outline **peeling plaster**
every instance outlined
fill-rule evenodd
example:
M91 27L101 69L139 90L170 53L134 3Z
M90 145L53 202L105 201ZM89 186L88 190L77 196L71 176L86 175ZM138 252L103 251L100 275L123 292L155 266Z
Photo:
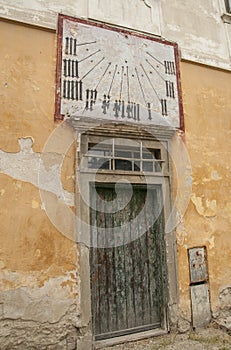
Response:
M204 200L205 199L201 197L197 197L195 193L192 193L191 197L191 201L192 201L199 215L206 217L212 217L216 216L217 208L217 204L215 199L211 200L208 199ZM204 202L206 203L203 203Z
M46 159L39 153L35 153L32 148L33 144L32 136L18 139L20 150L18 153L10 153L0 150L0 173L6 174L14 179L33 184L41 190L44 190L55 194L59 200L70 206L74 206L74 194L64 190L61 181L61 174L62 162L64 155L52 153L46 155ZM39 204L32 199L32 208L36 208ZM5 190L1 188L1 195L4 195ZM40 177L37 175L40 174Z
M182 221L178 226L177 229L177 244L180 246L182 246L186 248L187 249L188 247L186 243L187 238L188 234Z
M207 240L209 244L209 249L212 250L215 246L215 238L213 235Z
M202 180L203 182L207 182L216 181L222 180L222 178L219 174L217 170L212 170L210 176L211 177L206 178L208 177L204 177Z
M39 204L36 200L32 199L32 208L35 209L39 208L40 205Z
M76 289L76 293L71 292L68 283L64 287L63 282L66 280L62 277L51 278L44 283L44 286L40 287L34 285L34 287L30 289L22 285L15 289L9 288L6 290L1 292L0 297L0 301L3 305L3 317L9 319L18 319L36 321L42 323L46 322L53 323L59 322L60 320L68 311L71 306L76 303L76 294L78 294L78 286ZM20 281L22 279L17 273L17 277ZM76 312L76 322L78 318L78 312ZM3 285L5 280L2 277ZM70 279L70 284L74 284L73 283ZM68 281L67 277L66 281Z

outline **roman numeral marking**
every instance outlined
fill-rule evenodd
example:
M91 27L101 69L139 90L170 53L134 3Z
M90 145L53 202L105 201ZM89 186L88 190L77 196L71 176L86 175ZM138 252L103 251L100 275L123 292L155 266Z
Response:
M70 80L64 80L63 83L63 98L70 100L74 100L79 101L77 100L82 100L82 81Z
M88 110L93 110L93 106L96 102L97 96L97 90L91 90L87 89L86 92L86 102L85 109Z
M103 114L106 114L108 109L109 109L110 103L110 95L106 95L105 93L103 99L102 104Z
M77 47L79 46L83 46L93 44L97 43L96 42L96 41L80 43L77 43L77 39L75 39L71 37L66 37L65 40L65 54L70 55L76 55L77 53Z
M170 81L165 81L166 85L166 96L168 97L175 98L174 85L174 83Z
M76 55L77 51L77 39L73 39L72 37L66 37L65 40L65 53L68 54L72 55Z
M176 75L175 66L174 62L172 61L164 61L165 70L165 74L174 75Z
M161 105L162 113L163 116L167 116L168 115L167 112L167 101L168 100L164 99L159 100L161 101Z
M73 77L77 78L79 77L79 76L78 72L79 74L78 61L76 60L64 59L63 62L63 73L65 77L70 77L75 78Z
M128 102L126 105L124 101L125 100L115 100L113 109L115 118L120 118L118 117L124 118L133 119L137 121L140 121L140 105L134 102Z

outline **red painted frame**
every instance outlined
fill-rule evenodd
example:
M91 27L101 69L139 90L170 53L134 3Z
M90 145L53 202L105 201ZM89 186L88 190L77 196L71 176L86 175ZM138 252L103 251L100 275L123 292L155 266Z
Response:
M178 95L179 106L180 120L180 130L184 131L184 121L183 108L182 97L181 84L180 73L179 52L177 43L172 42L141 33L130 31L130 30L103 23L90 20L86 20L65 15L59 14L58 19L57 42L57 53L56 76L56 85L55 108L55 121L63 120L65 116L60 113L61 105L61 78L62 56L62 45L63 23L64 20L69 20L75 22L81 23L106 29L137 37L154 41L169 45L174 47L175 60L176 66L177 79Z

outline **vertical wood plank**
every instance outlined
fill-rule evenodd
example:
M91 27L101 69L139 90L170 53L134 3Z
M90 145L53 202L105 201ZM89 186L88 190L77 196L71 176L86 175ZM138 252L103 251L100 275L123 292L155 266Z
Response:
M115 278L115 267L114 244L114 240L113 227L114 225L113 218L112 214L106 214L106 229L107 227L106 233L107 255L107 267L108 285L107 290L108 296L107 301L108 299L108 330L109 332L113 332L117 330L117 324L116 320L117 314L116 305L116 301ZM108 200L113 200L113 192L111 191L108 195Z
M127 324L126 295L124 263L125 256L124 258L124 244L115 247L115 258L116 264L115 263L116 284L116 293L117 315L117 325L118 329L127 329ZM116 238L117 242L123 242L124 235L123 228L122 229L123 224L126 219L126 210L118 210L114 215L114 224L117 229L116 233L117 237ZM119 207L125 198L126 200L126 191L118 190L117 200Z
M107 285L106 262L106 252L104 248L105 244L105 219L104 206L103 202L105 198L105 194L100 190L102 189L98 188L97 189L98 194L96 204L99 209L97 213L98 241L98 247L99 263L99 276L98 280L99 282L98 286L99 290L99 317L100 315L99 323L100 333L107 333L107 317L108 313L107 306Z

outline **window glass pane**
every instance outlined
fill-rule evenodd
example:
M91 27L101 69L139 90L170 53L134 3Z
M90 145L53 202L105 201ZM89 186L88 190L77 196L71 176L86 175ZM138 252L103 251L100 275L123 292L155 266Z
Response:
M115 170L121 170L132 171L132 162L128 160L122 160L118 159L118 161L116 158L115 163Z
M108 160L103 161L105 162L100 166L100 169L105 169L110 170L110 162L112 161Z
M141 171L140 166L140 162L139 161L135 161L134 164L134 171Z
M124 151L122 150L118 151L120 150L115 150L115 157L119 157L131 159L132 155L133 154L129 151Z
M88 154L94 156L103 157L107 156L111 156L111 152L107 150L92 149L90 150L89 150Z
M153 172L153 162L149 162L145 161L143 163L143 171L152 172Z
M140 152L134 152L134 158L139 159L140 159Z
M105 158L89 157L88 160L88 167L91 169L110 169L110 160Z
M152 154L149 152L143 152L143 159L153 159L153 154Z
M155 159L161 159L161 150L159 149L154 149L153 151Z
M162 170L162 162L155 162L155 172L161 172Z

